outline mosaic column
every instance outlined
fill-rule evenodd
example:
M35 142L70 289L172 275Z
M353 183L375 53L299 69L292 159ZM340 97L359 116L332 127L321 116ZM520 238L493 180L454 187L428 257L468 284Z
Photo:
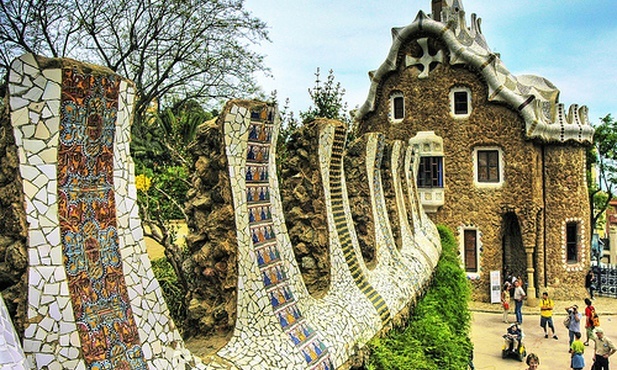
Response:
M406 197L412 205L412 210L410 214L414 232L414 238L418 244L429 257L432 269L436 266L441 253L441 244L438 230L421 206L420 198L417 189L416 180L417 182L417 173L419 162L419 156L414 151L413 146L410 142L405 151L404 174L404 182L407 190Z
M18 150L28 224L29 260L27 321L24 337L24 351L32 367L55 369L175 369L194 359L183 348L182 340L174 326L147 257L136 202L133 167L129 152L131 114L136 91L131 83L106 69L66 59L48 59L27 54L12 62L9 78L11 120Z
M292 282L302 279L291 254L279 246L280 229L275 226L272 214L280 209L273 209L272 198L278 195L278 188L273 180L276 169L273 155L279 128L278 114L275 108L253 102L232 101L223 109L225 142L234 203L238 245L238 312L234 333L229 343L217 353L240 369L334 369L328 349L322 340L322 336L306 319L298 304L296 287Z
M432 248L432 243L421 245L416 239L409 222L408 212L403 191L405 148L404 142L397 140L390 143L391 147L391 160L389 164L393 188L396 198L398 220L392 220L392 222L398 222L400 226L402 241L402 246L400 252L403 263L414 273L409 278L413 285L415 291L422 291L424 287L430 279L433 267L430 256L426 253L425 249Z
M361 255L354 250L347 225L343 203L343 157L346 139L346 127L339 121L319 119L309 125L307 129L314 130L317 134L313 145L319 157L319 169L299 169L308 173L312 170L319 170L325 201L329 234L329 252L331 264L331 283L327 295L321 299L301 298L300 303L306 303L304 310L308 318L324 336L324 341L327 342L335 365L339 366L349 359L355 352L355 348L364 344L390 321L390 312L384 300L368 281L366 270Z

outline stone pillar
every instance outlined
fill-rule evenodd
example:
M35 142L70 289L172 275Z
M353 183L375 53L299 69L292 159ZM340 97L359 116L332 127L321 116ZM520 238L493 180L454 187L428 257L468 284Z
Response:
M609 235L610 257L610 264L616 264L617 262L617 225L611 225L609 231Z
M535 271L533 267L533 252L535 248L534 246L526 246L525 249L527 260L527 281L528 285L527 290L527 306L535 306L537 303L537 292L535 286L534 273Z

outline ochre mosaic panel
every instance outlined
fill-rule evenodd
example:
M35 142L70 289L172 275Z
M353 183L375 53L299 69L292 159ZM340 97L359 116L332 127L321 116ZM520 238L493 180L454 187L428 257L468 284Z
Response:
M100 76L83 73L75 69L63 68L59 147L58 152L58 208L62 238L63 256L74 313L84 358L89 369L147 369L128 297L118 244L115 203L113 188L113 148L118 105L119 78L111 75Z

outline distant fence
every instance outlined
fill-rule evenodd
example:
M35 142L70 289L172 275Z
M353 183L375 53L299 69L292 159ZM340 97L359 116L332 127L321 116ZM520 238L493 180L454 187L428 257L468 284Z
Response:
M617 267L596 267L593 269L596 276L596 294L603 296L617 298Z

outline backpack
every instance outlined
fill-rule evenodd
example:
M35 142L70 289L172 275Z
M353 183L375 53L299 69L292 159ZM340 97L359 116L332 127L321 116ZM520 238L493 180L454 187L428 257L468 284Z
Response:
M600 325L600 321L598 316L594 309L592 312L591 318L592 316L592 323L593 327L599 327Z
M564 319L563 323L566 328L569 329L570 325L571 317L571 315L569 315Z

